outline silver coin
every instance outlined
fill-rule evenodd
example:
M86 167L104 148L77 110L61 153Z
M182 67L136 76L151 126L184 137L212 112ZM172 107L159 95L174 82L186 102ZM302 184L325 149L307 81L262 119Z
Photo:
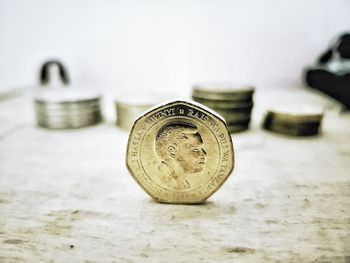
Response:
M66 116L85 115L91 113L97 112L101 112L100 108L99 106L89 107L74 108L66 109L68 108L56 109L47 109L40 107L35 106L35 108L36 114L40 115L55 116Z
M82 110L88 108L100 108L101 105L100 100L95 100L97 101L88 102L84 102L64 103L49 103L39 102L35 102L35 108L41 110L47 110L52 111L59 110L57 111L65 110L69 111L70 110Z
M136 97L125 96L115 101L116 113L117 116L116 121L116 125L121 128L128 131L131 130L133 124L136 119L146 111L150 109L155 105L159 103L159 97L163 96L147 95L140 95Z
M76 122L68 123L58 123L42 122L38 122L38 126L41 127L49 129L74 129L87 127L95 125L99 123L99 121L97 121L93 123L89 122L90 123L74 123Z
M55 122L74 121L88 120L101 117L101 115L99 111L95 111L85 114L79 114L61 115L55 115L55 116L43 114L38 114L37 117L38 119L43 120L47 120Z
M50 116L50 117L71 116L85 116L85 115L97 112L100 114L101 114L101 112L99 108L94 109L94 108L90 109L86 109L62 110L44 110L36 108L35 111L37 115Z
M100 122L102 119L100 105L101 96L97 93L89 91L76 89L62 89L53 89L39 92L34 99L37 118L37 124L42 127L56 129L85 127Z
M93 112L88 114L82 115L60 116L49 116L41 114L37 114L37 122L39 126L50 128L76 128L88 126L93 125L102 121L102 117L100 112Z
M129 108L127 109L123 106L118 106L117 104L117 116L116 125L125 130L130 130L135 120L144 112L152 108L154 106L152 105L142 107L138 106L134 108Z
M34 98L35 102L49 104L47 103L54 104L78 103L87 102L92 102L100 100L101 96L99 93L84 90L74 89L61 89L41 91Z
M102 118L89 118L91 119L71 120L59 121L55 121L44 119L38 119L37 122L38 126L53 129L63 129L80 128L94 125L101 122Z

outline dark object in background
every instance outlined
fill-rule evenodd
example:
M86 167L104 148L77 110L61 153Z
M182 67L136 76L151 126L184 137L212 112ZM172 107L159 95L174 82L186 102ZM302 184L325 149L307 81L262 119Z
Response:
M336 99L348 107L350 107L350 33L345 33L332 42L327 51L322 54L315 65L306 69L304 75L307 85L311 87L319 90Z
M40 84L43 85L49 84L50 80L50 75L49 68L55 65L59 68L58 69L59 75L61 80L63 84L68 85L70 81L69 78L68 73L64 65L60 61L56 60L47 60L42 66L40 72L39 81L40 79Z

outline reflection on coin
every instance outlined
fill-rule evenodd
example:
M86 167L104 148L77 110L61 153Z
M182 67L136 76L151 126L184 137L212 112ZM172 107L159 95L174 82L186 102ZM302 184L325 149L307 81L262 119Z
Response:
M212 112L203 108L198 104L181 101L174 101L153 108L135 121L129 137L126 159L127 166L131 174L138 183L151 197L160 202L171 203L199 203L203 202L219 189L232 172L234 165L234 155L232 141L224 120Z

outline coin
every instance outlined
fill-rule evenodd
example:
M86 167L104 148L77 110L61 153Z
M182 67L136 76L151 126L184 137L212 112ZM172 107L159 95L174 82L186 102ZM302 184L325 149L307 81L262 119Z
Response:
M308 136L317 135L319 132L319 125L309 126L296 126L286 125L279 123L275 124L271 124L270 126L266 126L266 124L264 127L266 130L285 135L294 136Z
M250 122L245 122L247 123L230 124L229 123L227 127L230 133L235 133L247 130L248 129L249 129Z
M75 129L82 128L95 125L96 124L100 122L100 120L90 121L92 120L86 121L71 121L59 122L55 122L39 120L37 123L39 127L47 128L52 129Z
M231 83L219 82L214 82L212 83L205 83L197 84L193 86L192 95L195 101L197 97L199 99L224 100L239 101L251 101L255 89L251 85Z
M297 107L276 107L267 111L263 123L263 128L273 132L291 136L309 136L318 134L319 132L323 116L322 109L313 107L301 105Z
M210 108L215 111L223 117L229 125L230 132L242 131L248 129L251 118L251 114L253 107L253 95L255 90L253 86L233 83L217 82L213 83L208 83L196 84L193 88L192 95L192 99ZM243 121L249 124L242 124Z
M147 110L154 106L154 105L158 103L155 103L156 99L153 97L145 97L143 96L142 98L138 97L139 98L124 98L116 100L115 104L116 108L117 119L116 122L117 126L125 130L130 131L131 128L133 124L137 117Z
M95 116L83 117L76 118L72 117L69 117L58 119L47 118L42 116L37 116L37 125L41 127L52 129L60 129L81 128L94 125L99 123L103 120L100 114L96 113L96 115Z
M222 116L226 121L227 122L236 122L241 121L250 120L250 112L246 113L238 112L233 112L229 110L215 109L215 113L216 112Z
M193 100L202 104L212 109L228 109L234 111L249 111L253 108L253 104L252 101L244 102L239 101L221 100L213 100L200 98L192 97Z
M308 107L304 108L302 107L298 108L293 107L289 108L280 108L282 109L277 108L268 110L267 114L270 114L274 120L279 121L292 122L296 123L305 122L319 122L322 120L323 116L323 112L321 109L317 108Z
M234 154L232 141L224 120L214 112L200 106L200 104L183 101L172 101L155 107L145 113L135 121L129 136L126 158L126 164L130 173L137 182L151 197L160 202L189 204L202 203L218 190L232 172L234 165Z
M40 107L36 106L35 109L37 115L42 115L54 117L52 116L84 116L84 115L96 112L100 112L100 106L75 108L65 109L57 110L59 109L44 109Z
M71 121L69 122L75 121L79 122L80 121L93 121L101 118L101 114L99 111L95 111L87 114L78 114L72 115L74 114L66 115L45 115L43 114L37 115L37 119L39 120L55 122L60 122Z
M63 105L69 103L82 103L97 102L99 101L101 96L99 93L93 92L77 89L68 89L60 88L62 89L48 90L42 91L37 94L34 99L36 103L50 104L54 104Z
M78 111L87 109L94 109L99 110L101 104L100 100L97 100L92 102L88 102L60 103L50 103L46 102L36 101L35 106L35 108L39 111L74 111L74 110Z
M86 127L98 123L102 120L102 116L100 106L100 98L99 94L92 92L75 89L76 90L65 89L61 89L49 90L43 91L36 95L34 99L37 122L38 126L53 129L65 129Z

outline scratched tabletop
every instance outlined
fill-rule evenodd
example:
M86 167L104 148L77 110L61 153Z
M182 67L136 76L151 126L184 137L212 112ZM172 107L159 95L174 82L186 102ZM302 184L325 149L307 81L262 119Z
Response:
M0 262L333 262L350 262L350 113L330 98L304 88L285 90L256 90L251 130L232 135L235 151L236 166L232 175L218 192L203 205L169 205L156 203L142 190L128 173L125 164L125 155L128 133L115 127L112 113L102 124L87 128L72 130L49 130L36 127L32 97L30 92L0 101ZM313 103L326 108L321 135L311 138L291 138L267 132L260 128L264 110L275 101L286 104ZM112 104L112 100L104 99L105 107Z

